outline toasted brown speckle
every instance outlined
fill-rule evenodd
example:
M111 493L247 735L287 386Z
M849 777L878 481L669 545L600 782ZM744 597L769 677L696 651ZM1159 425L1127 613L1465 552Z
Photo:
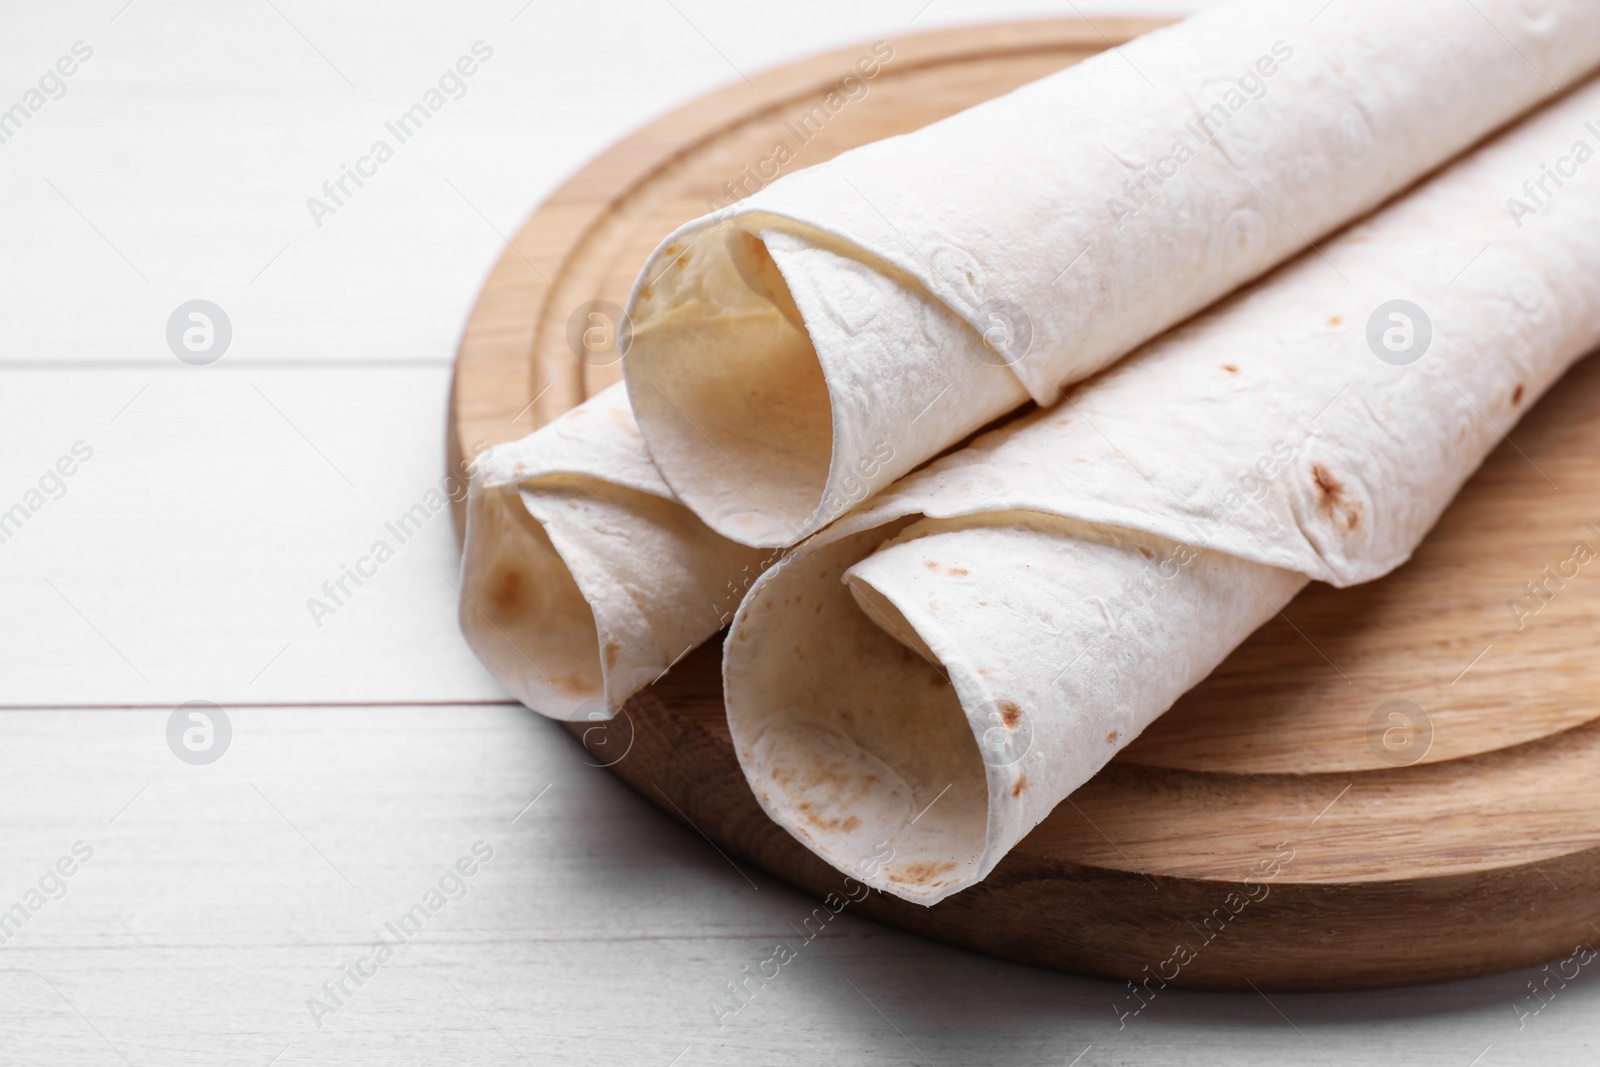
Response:
M947 573L952 576L961 577L966 577L969 573L968 568L957 566L947 568Z
M1117 743L1119 736L1119 731L1113 730L1106 735L1106 742L1109 744L1113 744Z
M1008 700L999 702L999 710L1002 721L1007 728L1015 728L1022 719L1022 709L1015 703Z
M605 663L608 669L614 668L616 664L617 658L620 648L620 644L615 640L608 640L605 645L604 650L604 655Z
M898 884L927 884L937 877L954 869L955 865L952 860L937 864L931 861L920 861L908 864L889 873L889 880Z
M588 687L586 680L572 674L558 675L549 681L558 692L568 694L578 694L584 692Z
M1318 495L1317 509L1329 518L1333 518L1336 510L1343 510L1343 526L1347 531L1355 529L1360 523L1360 513L1356 506L1344 496L1344 486L1322 464L1313 464L1311 472Z
M1328 318L1327 322L1327 326L1336 328L1342 325L1343 321L1342 317L1338 315L1333 315Z
M924 561L924 566L930 570L938 570L939 564L935 561L930 559Z
M1027 786L1027 779L1025 773L1019 776L1010 794L1014 797L1020 796Z
M503 572L491 591L489 599L494 606L508 613L514 610L520 602L523 577L521 570L509 569Z
M1221 368L1225 371L1231 374L1238 374L1240 369L1236 364L1230 363L1221 364Z

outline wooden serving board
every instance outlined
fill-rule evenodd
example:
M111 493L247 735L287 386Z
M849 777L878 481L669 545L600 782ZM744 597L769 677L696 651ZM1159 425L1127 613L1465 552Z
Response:
M1344 591L1314 585L1029 835L983 883L929 909L877 893L851 909L894 926L1017 962L1132 980L1121 1009L1133 1013L1164 985L1272 990L1357 988L1456 978L1548 960L1600 941L1600 660L1591 651L1600 619L1600 363L1590 360L1567 376L1487 462L1410 563L1383 581ZM535 211L487 279L461 342L450 408L450 467L490 444L522 436L620 377L620 366L578 360L568 339L571 321L598 299L620 305L643 258L670 229L770 177L822 161L849 147L919 127L1155 28L1142 20L1055 20L933 32L889 41L894 53L869 80L859 74L870 44L793 63L693 101L626 138L588 164ZM738 768L725 724L719 678L720 638L692 654L610 723L571 727L595 757L645 797L729 852L821 897L844 880L762 815Z

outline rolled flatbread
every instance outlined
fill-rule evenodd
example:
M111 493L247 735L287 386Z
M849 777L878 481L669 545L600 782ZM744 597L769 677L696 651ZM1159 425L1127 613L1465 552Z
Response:
M471 647L501 684L528 707L559 720L608 719L633 695L728 622L737 603L766 560L764 554L720 538L677 501L652 465L620 384L607 389L526 438L487 450L474 463L469 490L460 590L460 624Z
M628 305L632 339L623 364L638 421L668 484L716 532L747 545L792 545L1030 397L1040 404L1357 217L1600 64L1600 5L1591 0L1234 0L916 132L865 146L780 180L671 234L644 265ZM974 331L988 341L977 348L959 338Z
M936 462L795 549L753 586L724 645L728 716L739 760L766 812L822 858L874 887L929 905L982 879L1012 846L1312 578L1344 586L1377 578L1404 562L1491 448L1573 361L1600 341L1600 81L1544 110L1387 208L1070 392L1061 404L1031 413Z

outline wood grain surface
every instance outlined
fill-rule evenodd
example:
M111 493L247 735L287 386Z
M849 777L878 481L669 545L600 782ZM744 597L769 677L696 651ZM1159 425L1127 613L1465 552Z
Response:
M1476 975L1550 959L1594 938L1600 873L1600 794L1591 771L1600 748L1600 665L1588 651L1600 614L1600 533L1600 365L1588 361L1563 380L1486 463L1409 564L1384 580L1348 591L1312 586L1024 840L984 883L930 909L874 894L856 910L894 926L1019 962L1138 981L1145 993L1170 986L1299 990L1374 987ZM1056 20L897 38L892 59L803 143L795 130L870 50L868 44L801 61L704 97L624 139L585 167L538 208L501 257L468 321L454 375L449 442L451 467L490 444L521 436L618 378L619 366L581 361L568 341L569 318L598 299L623 304L638 263L673 226L724 202L786 142L794 153L783 174L871 140L909 130L1072 63L1156 25L1138 20ZM611 723L571 728L592 753L638 792L712 841L821 898L843 879L763 816L738 770L724 722L716 641L691 655Z

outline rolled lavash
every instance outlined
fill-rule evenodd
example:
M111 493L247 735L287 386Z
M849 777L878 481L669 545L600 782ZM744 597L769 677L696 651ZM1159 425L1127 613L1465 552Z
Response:
M650 461L620 383L604 391L524 439L489 449L475 460L469 488L461 582L460 623L470 646L499 682L525 705L555 719L609 719L627 698L662 675L669 666L722 627L764 562L763 554L717 536L676 500Z
M1234 0L916 132L865 146L784 178L671 234L644 265L628 308L633 336L624 364L635 412L666 482L716 531L743 544L791 545L1026 399L1053 404L1062 386L1084 378L1391 196L1600 63L1600 5L1591 0ZM991 344L977 349L957 337L975 329Z
M1382 211L1041 409L936 462L791 552L752 587L724 645L728 716L739 760L765 811L812 850L858 880L928 905L981 880L1027 832L1312 579L1343 586L1375 579L1404 562L1474 469L1527 409L1600 334L1600 81L1541 112Z

